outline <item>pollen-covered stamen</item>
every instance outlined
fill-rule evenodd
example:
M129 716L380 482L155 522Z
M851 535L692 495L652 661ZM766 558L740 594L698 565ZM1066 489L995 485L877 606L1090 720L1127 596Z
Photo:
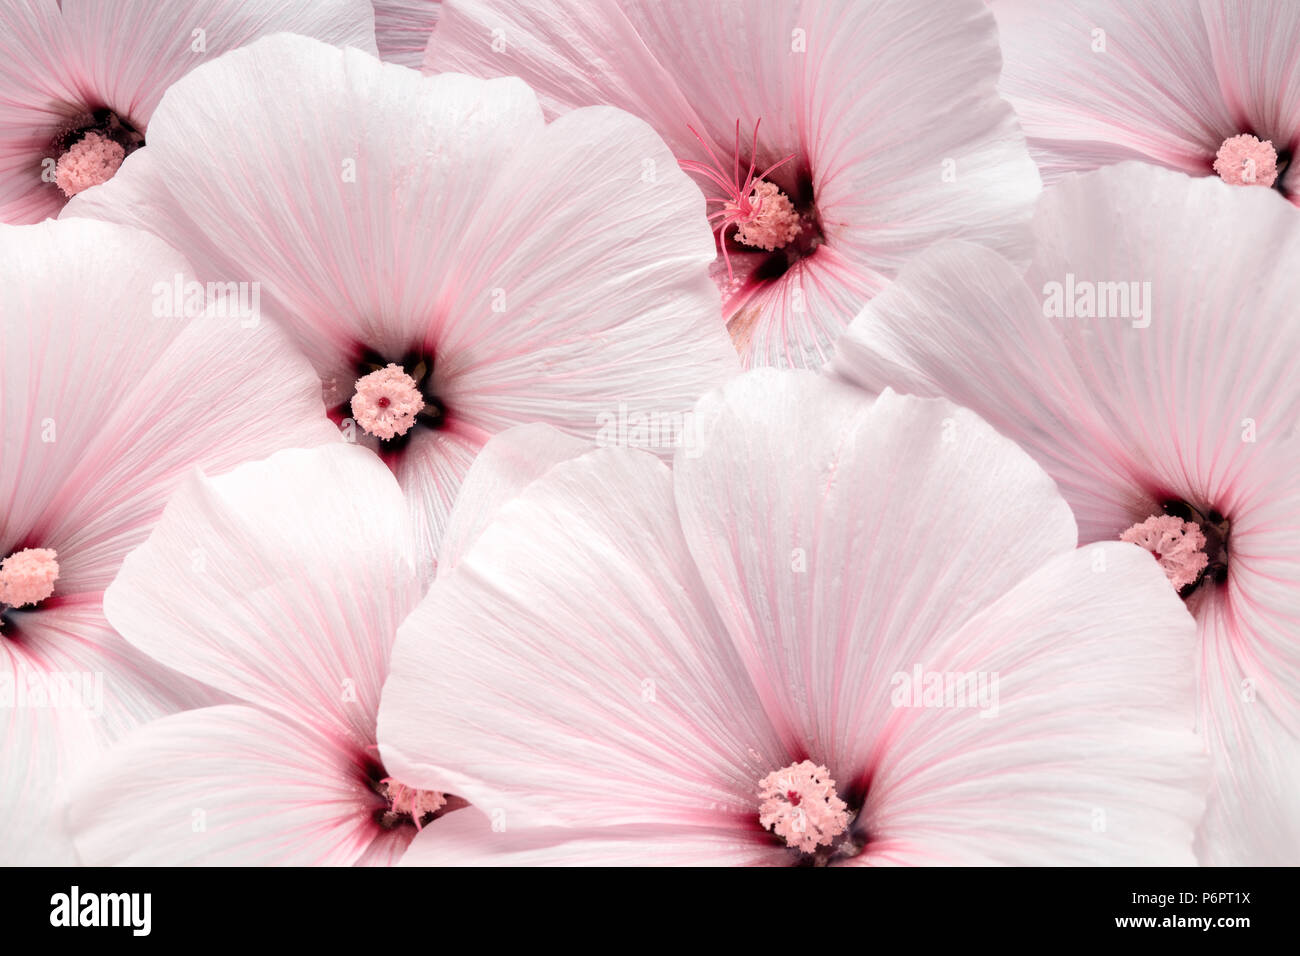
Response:
M126 154L124 147L114 140L100 133L91 131L68 148L58 160L55 169L55 182L69 199L90 187L98 185L111 179L125 160Z
M53 181L68 198L111 179L132 152L144 145L144 134L129 121L108 108L100 106L77 114L75 119L61 129L52 139L47 156L54 161Z
M770 182L759 180L751 188L750 199L756 201L747 216L737 219L738 228L733 237L740 243L767 251L781 249L796 238L802 230L801 220L789 198ZM727 211L741 212L740 208L728 206Z
M390 824L394 826L409 819L419 830L429 818L446 804L446 796L438 791L416 789L405 785L390 777L385 777L378 783L378 793L389 802L389 808L385 816Z
M38 604L53 595L55 581L60 577L56 551L46 548L29 548L10 554L0 565L0 605L18 608Z
M826 767L805 760L769 774L759 784L759 796L762 801L759 810L760 824L784 839L789 846L805 853L814 853L819 846L829 846L848 829L849 815L847 805L835 792L835 783Z
M1209 558L1205 550L1206 538L1199 525L1170 514L1152 516L1130 527L1119 536L1122 541L1138 544L1153 554L1176 590L1181 590L1199 579L1209 563Z
M1213 169L1224 181L1234 185L1254 185L1273 187L1278 175L1278 154L1271 141L1261 141L1251 134L1241 134L1225 140L1217 152Z
M794 153L781 159L756 176L759 120L755 125L749 165L743 179L739 137L740 123L737 119L733 161L729 172L706 140L692 127L688 127L707 152L713 164L687 160L680 161L681 168L702 175L721 189L722 195L705 196L708 202L720 203L722 207L708 216L717 235L730 278L733 272L726 243L726 229L735 226L734 239L742 244L768 251L780 249L800 235L803 230L801 217L788 197L775 185L764 178L794 158Z
M405 434L413 425L417 416L424 408L426 403L416 381L399 365L390 363L385 367L363 376L357 380L351 406L353 418L362 429L373 436L386 440Z

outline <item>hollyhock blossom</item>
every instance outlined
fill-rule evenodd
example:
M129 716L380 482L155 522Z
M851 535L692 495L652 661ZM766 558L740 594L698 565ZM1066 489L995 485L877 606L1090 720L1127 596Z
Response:
M591 440L612 417L681 418L698 396L740 368L717 319L718 297L706 273L714 252L700 194L645 123L617 110L595 107L545 123L534 95L517 79L486 81L460 76L431 77L298 36L262 40L195 71L173 87L155 116L149 151L129 160L112 183L66 213L150 224L192 253L203 275L249 275L263 282L263 309L284 324L321 373L327 406L349 436L372 447L390 464L406 492L430 562L461 476L487 437L513 424L538 419Z
M57 215L69 197L111 178L127 156L146 144L152 115L167 88L196 66L263 35L283 31L302 33L332 43L375 51L373 12L366 0L76 0L10 0L0 6L0 222L29 223Z
M969 412L942 401L885 394L875 400L809 372L755 370L699 402L699 443L678 452L672 471L643 451L604 449L553 462L533 479L499 478L486 494L468 482L469 528L426 598L401 627L380 709L380 751L391 770L415 786L451 788L477 806L416 838L404 863L1188 863L1205 784L1200 744L1193 733L1192 623L1154 563L1139 549L1115 541L1076 551L1074 520L1049 478L1029 457Z
M0 739L5 751L0 773L0 861L7 863L68 863L70 850L51 831L61 777L100 747L143 720L207 699L193 683L162 668L124 643L102 616L101 597L127 552L143 539L182 474L196 462L217 473L285 446L338 442L338 434L321 412L313 371L275 327L211 313L188 319L163 315L153 289L190 276L185 259L149 234L105 223L72 221L0 227L0 481Z
M1300 727L1300 584L1300 378L1296 371L1300 348L1300 274L1286 264L1300 257L1293 211L1270 195L1129 162L1070 179L1047 191L1036 214L1037 253L1026 274L985 249L959 243L939 245L918 260L855 321L841 346L836 369L872 392L887 386L925 395L945 395L975 410L1030 452L1054 478L1077 516L1083 542L1128 539L1151 552L1198 622L1199 638L1185 648L1200 670L1199 724L1216 761L1215 792L1201 837L1201 857L1212 863L1300 862L1300 810L1293 796L1300 776L1295 734Z
M429 38L437 23L441 5L440 0L374 0L375 26L376 40L380 57L386 61L418 69L422 63Z
M830 356L833 339L909 257L941 237L962 236L1017 255L1039 179L1009 105L996 92L1000 61L993 19L980 0L748 0L726 3L691 0L448 0L425 57L426 71L456 70L483 76L518 75L535 88L549 114L598 102L624 108L648 120L708 195L720 253L714 268L730 333L749 364L819 366Z
M88 864L386 864L398 857L417 830L450 804L443 793L407 788L386 774L375 749L375 717L395 629L422 594L416 547L399 484L376 458L362 449L339 443L308 451L285 451L212 479L195 474L172 499L148 541L129 556L105 597L106 615L132 645L169 666L235 698L239 703L188 711L147 725L125 739L75 785L68 819L80 853Z
M1274 187L1294 203L1300 203L1300 178L1290 162L1300 144L1300 74L1295 67L1295 50L1300 44L1300 7L1288 0L1067 0L1046 7L1032 0L993 0L1005 61L1001 89L1015 106L1046 181L1054 182L1064 174L1135 158L1198 176L1219 176L1232 184Z

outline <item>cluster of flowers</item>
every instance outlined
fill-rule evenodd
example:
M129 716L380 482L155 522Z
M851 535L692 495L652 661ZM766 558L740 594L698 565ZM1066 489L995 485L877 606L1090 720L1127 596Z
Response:
M52 864L1259 864L1300 862L1300 189L1300 8L1287 0L374 0L4 0L0 24L0 862Z

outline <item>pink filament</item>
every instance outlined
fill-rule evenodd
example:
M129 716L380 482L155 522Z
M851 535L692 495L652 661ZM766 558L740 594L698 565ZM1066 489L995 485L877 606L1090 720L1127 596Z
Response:
M755 123L749 168L742 182L740 158L739 118L736 123L734 156L730 178L723 163L709 144L693 127L687 127L708 153L713 165L683 159L679 164L683 169L703 176L722 189L722 196L706 196L706 200L723 204L723 208L710 214L709 219L714 225L727 267L729 280L734 275L725 240L726 228L737 226L736 239L743 243L769 249L781 248L798 234L798 216L789 200L776 187L764 182L765 177L794 158L794 153L778 161L756 176L757 135L761 120ZM762 220L765 203L771 204L775 195L785 202L769 213L767 221ZM766 191L755 187L764 185L771 186ZM755 225L752 233L746 231L751 223ZM757 241L747 241L746 235Z

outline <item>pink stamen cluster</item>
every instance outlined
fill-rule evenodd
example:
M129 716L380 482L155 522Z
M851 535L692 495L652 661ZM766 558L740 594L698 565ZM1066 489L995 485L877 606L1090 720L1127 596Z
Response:
M422 790L409 787L389 777L381 781L382 796L389 801L391 813L410 816L417 828L421 828L423 818L444 806L446 802L445 795L438 791Z
M835 838L846 831L849 818L846 804L838 796L827 768L806 760L769 774L759 784L759 796L762 801L758 812L761 825L784 839L788 845L805 853L813 853L818 846L830 846Z
M713 165L689 160L680 161L681 168L705 177L722 190L721 196L705 196L708 202L722 203L722 208L711 213L708 218L717 234L730 279L734 275L725 241L727 227L736 226L734 238L743 244L770 251L783 247L796 237L802 229L800 218L789 199L774 185L765 181L765 177L792 159L794 154L781 159L756 176L757 137L760 120L755 126L748 170L742 181L739 137L740 123L737 119L733 162L729 172L707 141L692 126L688 128L708 153Z
M51 548L23 549L10 555L0 565L0 603L12 607L21 607L38 604L52 595L59 572L56 552Z
M395 363L358 378L351 404L353 418L362 429L373 436L386 440L406 433L413 425L417 414L423 409L425 402L415 380Z
M1170 580L1175 589L1179 590L1197 580L1208 564L1208 556L1204 550L1206 539L1198 524L1170 515L1154 515L1129 528L1119 536L1122 541L1138 544L1152 553Z
M801 219L789 199L772 183L760 179L752 187L750 197L757 200L752 215L740 223L734 237L737 241L749 246L769 251L782 248L798 236L802 229Z
M1271 141L1261 141L1248 133L1225 139L1217 153L1213 169L1224 181L1234 185L1256 185L1272 187L1277 179L1277 153Z
M125 149L114 140L92 130L71 146L58 160L55 169L55 182L69 199L92 186L98 185L111 179L125 160Z

